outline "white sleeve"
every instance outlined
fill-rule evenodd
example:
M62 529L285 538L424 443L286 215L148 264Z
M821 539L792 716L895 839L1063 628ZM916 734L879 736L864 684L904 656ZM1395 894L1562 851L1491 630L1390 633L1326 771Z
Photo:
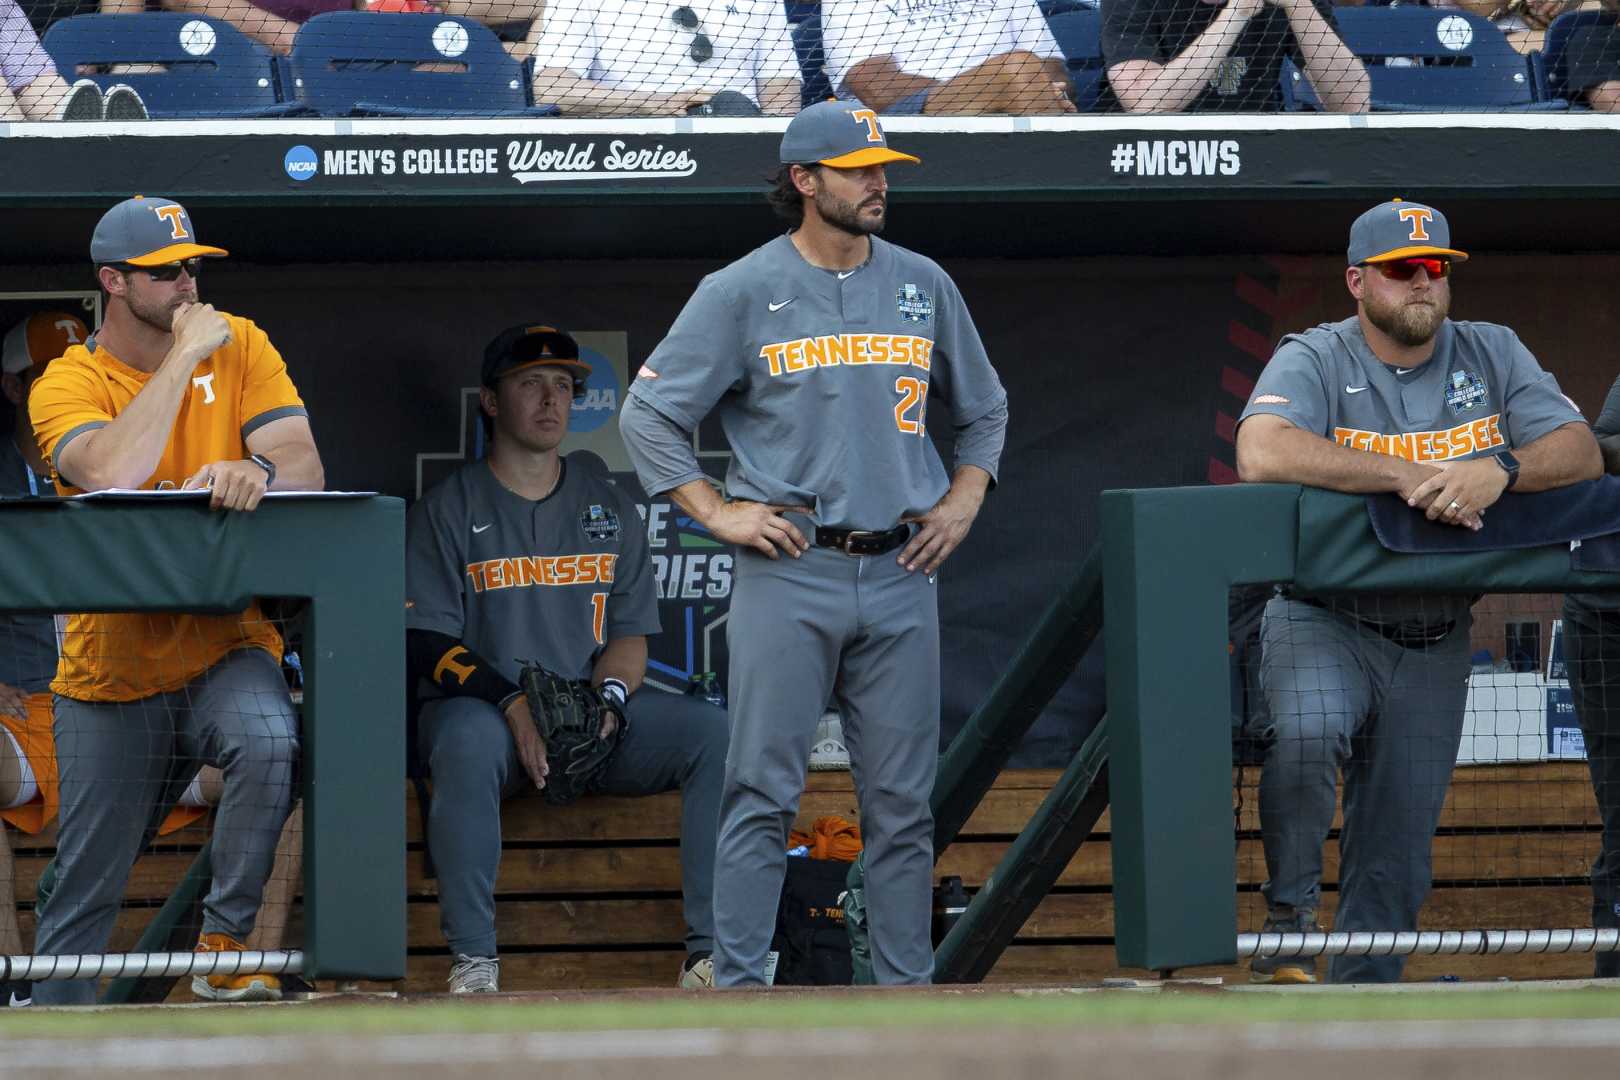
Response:
M536 70L548 68L567 69L580 78L592 78L597 52L595 41L593 13L579 0L551 0L544 7L542 32L533 52Z
M784 7L779 2L767 6L767 24L762 27L755 49L755 93L763 97L765 82L775 80L800 80L802 76L796 53L793 46Z
M1052 33L1045 17L1034 0L1029 0L1022 11L1012 13L1009 17L1015 24L1017 48L1031 52L1045 59L1063 59L1063 54Z

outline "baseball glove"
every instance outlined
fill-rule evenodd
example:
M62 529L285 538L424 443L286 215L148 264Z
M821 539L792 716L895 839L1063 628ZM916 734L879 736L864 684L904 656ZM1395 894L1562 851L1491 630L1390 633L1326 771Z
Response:
M583 795L600 789L602 777L627 731L623 713L608 701L597 688L586 681L565 679L532 661L522 667L519 682L537 730L545 744L549 771L544 790L545 800L555 805L567 805ZM600 736L603 718L606 712L614 712L620 720L613 734L605 739Z

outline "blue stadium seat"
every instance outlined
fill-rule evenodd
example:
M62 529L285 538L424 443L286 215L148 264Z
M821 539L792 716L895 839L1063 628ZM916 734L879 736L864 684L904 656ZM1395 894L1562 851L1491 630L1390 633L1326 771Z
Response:
M554 105L533 105L523 66L507 52L495 34L476 21L444 15L358 12L321 13L304 24L296 35L290 59L298 100L323 116L449 117L460 116L556 116Z
M824 69L824 55L819 0L784 0L784 8L801 74L801 107L836 96Z
M67 81L90 77L103 87L122 82L137 89L153 118L231 118L283 115L299 111L268 50L225 21L186 13L154 12L131 14L85 14L62 19L49 26L42 43ZM80 66L101 67L120 64L161 65L163 70L126 74L79 73Z
M1459 10L1409 6L1337 7L1334 12L1343 41L1366 63L1371 80L1372 108L1376 111L1416 112L1433 111L1458 112L1549 109L1563 108L1563 103L1539 102L1532 65L1489 20ZM1305 75L1290 63L1285 65L1282 77L1285 109L1319 109L1319 100Z
M1081 113L1095 110L1105 82L1106 69L1100 43L1101 14L1095 9L1074 8L1049 15L1047 21L1053 35L1064 55L1066 68L1075 86L1077 108Z
M1546 96L1550 99L1569 101L1572 107L1586 107L1571 96L1567 88L1566 51L1572 34L1582 28L1616 22L1616 15L1600 10L1571 11L1561 15L1550 24L1545 34L1540 61Z

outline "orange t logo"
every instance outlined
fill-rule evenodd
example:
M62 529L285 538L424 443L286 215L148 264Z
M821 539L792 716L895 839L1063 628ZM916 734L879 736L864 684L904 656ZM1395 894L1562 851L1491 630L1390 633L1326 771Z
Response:
M1425 241L1431 239L1425 228L1428 221L1432 219L1434 213L1430 209L1421 207L1408 207L1399 209L1398 214L1401 219L1409 224L1411 228L1409 239L1416 241Z
M467 679L475 672L475 665L456 663L456 657L468 655L468 650L460 646L456 646L446 652L437 665L433 674L433 678L436 682L442 679L447 672L456 676L459 684L464 686Z
M867 141L871 143L881 143L883 139L882 134L877 122L877 115L873 110L867 109L853 110L850 115L855 122L865 124L867 128Z
M153 208L155 213L170 224L171 230L171 238L175 240L189 239L189 235L184 224L184 211L179 205L170 205L157 206Z

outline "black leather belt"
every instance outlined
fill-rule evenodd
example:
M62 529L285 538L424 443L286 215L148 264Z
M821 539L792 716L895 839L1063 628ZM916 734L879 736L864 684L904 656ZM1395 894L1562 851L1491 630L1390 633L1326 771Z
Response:
M912 529L909 524L902 524L886 531L873 531L827 528L818 526L815 531L815 546L840 550L848 555L857 556L881 555L900 547L910 538Z
M1423 648L1437 644L1445 639L1456 627L1455 621L1419 626L1387 624L1361 619L1338 610L1316 600L1292 594L1285 594L1289 599L1350 618L1365 628L1404 648Z

